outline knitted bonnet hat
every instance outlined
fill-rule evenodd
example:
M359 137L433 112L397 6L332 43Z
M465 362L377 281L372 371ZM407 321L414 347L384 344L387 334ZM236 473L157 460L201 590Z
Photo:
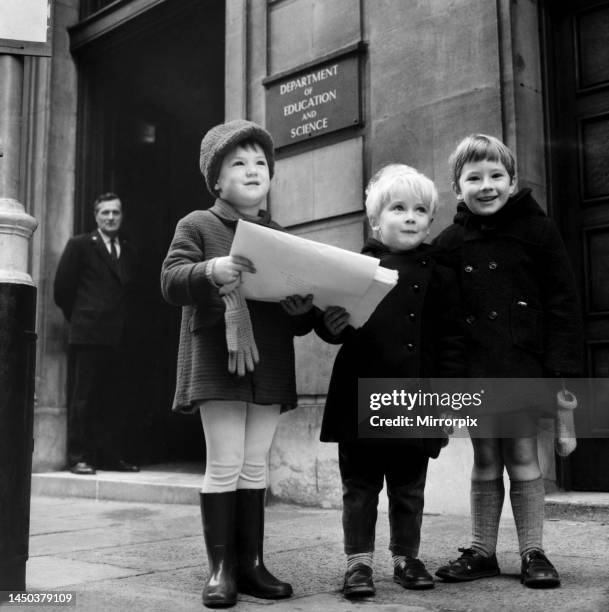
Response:
M274 175L274 145L271 135L264 128L253 122L242 119L237 119L213 127L206 133L201 142L200 155L200 169L210 193L216 198L217 194L214 188L218 178L223 159L230 150L245 140L252 139L259 143L263 150L267 160L270 179Z

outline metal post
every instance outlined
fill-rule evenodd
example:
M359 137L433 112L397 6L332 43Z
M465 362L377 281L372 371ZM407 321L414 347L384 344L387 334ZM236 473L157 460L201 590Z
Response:
M28 553L32 454L33 446L33 408L35 365L35 331L36 288L28 272L29 241L37 225L36 220L26 213L19 199L23 80L23 57L0 54L0 591L12 591L25 590L25 569Z

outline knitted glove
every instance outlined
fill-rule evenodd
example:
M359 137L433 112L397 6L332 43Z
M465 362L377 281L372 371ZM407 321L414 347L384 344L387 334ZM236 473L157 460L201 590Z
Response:
M236 373L240 376L244 376L247 371L252 372L259 361L259 356L253 333L250 317L246 302L238 288L223 296L226 307L225 315L226 337L228 353L228 369L231 374Z
M566 457L575 450L577 444L574 423L573 412L577 405L577 399L575 395L567 390L563 386L563 389L557 393L557 410L555 440L555 449L558 455L562 457Z

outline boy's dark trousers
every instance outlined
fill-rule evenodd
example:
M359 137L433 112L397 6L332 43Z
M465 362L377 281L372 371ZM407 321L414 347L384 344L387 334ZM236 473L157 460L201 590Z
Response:
M378 496L386 479L389 505L390 549L394 555L404 555L416 558L418 553L424 501L424 490L429 457L416 447L403 444L396 444L394 440L380 441L373 442L361 441L339 443L339 465L343 487L343 523L345 554L352 554L374 551Z

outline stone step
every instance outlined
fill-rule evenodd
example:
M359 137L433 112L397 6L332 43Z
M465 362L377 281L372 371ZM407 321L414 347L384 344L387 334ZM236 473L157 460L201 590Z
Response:
M41 473L32 473L32 495L56 497L78 497L105 500L160 503L199 504L199 494L203 478L203 465L196 463L178 463L142 466L140 472L128 473L98 470L95 475L75 475L68 471Z
M105 500L160 503L199 504L199 494L203 477L203 466L198 463L169 463L159 465L143 466L139 473L125 473L105 471L98 471L95 475L87 476L74 475L67 471L43 473L32 474L32 494L53 497L78 497ZM573 492L557 491L545 495L545 517L551 519L609 521L609 492ZM381 510L386 510L381 502Z
M545 500L545 515L547 519L561 519L583 521L609 521L609 492L589 492L559 491L546 495Z

